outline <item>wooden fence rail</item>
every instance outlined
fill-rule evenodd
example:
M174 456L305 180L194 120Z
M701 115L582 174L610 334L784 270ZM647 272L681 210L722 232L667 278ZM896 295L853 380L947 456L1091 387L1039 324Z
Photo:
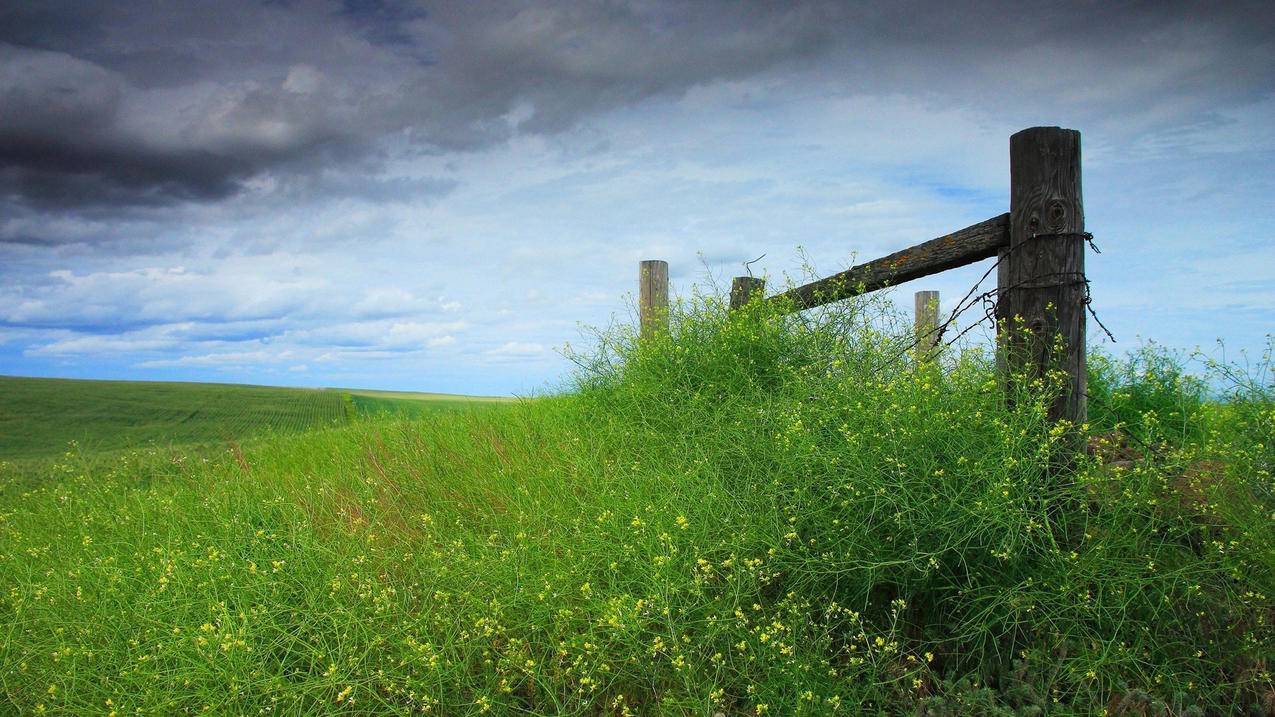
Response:
M894 253L882 258L852 267L834 275L790 290L769 299L778 302L789 302L798 310L811 308L884 288L996 256L1001 249L1009 246L1009 214L1002 215Z
M997 315L999 347L1005 358L1005 386L1012 396L1018 379L1033 380L1052 368L1065 371L1067 385L1048 410L1051 420L1086 421L1085 313L1088 294L1084 270L1085 233L1081 187L1080 132L1056 127L1032 127L1010 136L1010 203L1009 212L765 299L797 312L994 257L998 257ZM667 325L667 263L643 261L640 276L640 310L643 337L651 335ZM923 340L937 340L934 329L921 334L921 323L938 326L936 291L917 294L918 358L931 355L932 345L922 353ZM733 279L730 302L734 309L764 293L764 280L750 276ZM924 317L921 294L926 294ZM1061 337L1061 355L1055 342Z

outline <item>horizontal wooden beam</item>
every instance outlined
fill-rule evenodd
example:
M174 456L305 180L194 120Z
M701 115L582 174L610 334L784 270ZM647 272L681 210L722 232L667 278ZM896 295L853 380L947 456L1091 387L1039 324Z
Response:
M771 298L773 302L791 302L796 310L806 309L855 296L996 256L999 250L1009 246L1009 214L1006 213L944 236L936 238L867 263L855 266L832 276L795 288Z

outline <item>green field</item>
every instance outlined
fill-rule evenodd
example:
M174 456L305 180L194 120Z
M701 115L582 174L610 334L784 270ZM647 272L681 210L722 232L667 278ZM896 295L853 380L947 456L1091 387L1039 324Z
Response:
M468 410L476 406L507 402L512 399L501 397L464 396L452 394L378 391L361 389L339 389L350 396L350 400L356 411L362 415L389 415L403 417L418 417L441 411L459 411Z
M293 433L346 424L356 415L394 414L413 417L440 410L452 410L505 399L424 393L366 391L357 389L304 389L222 384L51 379L0 376L0 460L39 460L61 455L74 443L78 453L97 454L150 446L223 445L273 433Z
M644 342L620 328L596 356L579 357L573 392L547 398L494 404L487 410L372 416L327 430L275 434L228 451L132 450L103 465L58 457L34 480L0 471L0 713L83 715L702 715L1145 716L1264 715L1275 709L1275 394L1269 357L1252 372L1224 366L1195 379L1172 357L1148 350L1122 361L1091 353L1089 425L1049 423L1050 384L1016 381L1022 390L1006 402L994 356L975 347L918 367L908 357L911 334L886 334L867 304L853 300L844 311L793 318L756 304L738 313L706 299L674 310L669 331Z
M219 384L73 380L13 377L0 377L0 460L45 457L63 453L74 440L82 451L95 452L134 448L153 444L178 444L239 441L266 432L295 432L345 423L350 416L340 394L328 391Z

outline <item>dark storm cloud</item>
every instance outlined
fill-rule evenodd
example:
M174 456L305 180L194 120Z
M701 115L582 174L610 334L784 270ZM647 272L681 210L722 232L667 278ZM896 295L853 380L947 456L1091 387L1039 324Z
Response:
M1271 87L1270 14L1264 3L1230 3L1223 9L1164 3L988 3L958 10L937 3L883 3L876 7L837 2L428 3L421 5L383 0L260 2L233 0L214 3L39 2L0 10L0 196L45 208L211 201L234 195L251 177L303 175L376 156L379 144L392 137L428 152L468 151L506 140L515 133L560 133L595 113L717 80L749 77L783 65L821 57L831 72L845 73L847 88L878 92L968 92L970 102L990 94L986 74L1001 71L1020 97L1101 94L1077 80L1110 67L1136 85L1126 91L1155 102L1158 92L1194 93L1203 101ZM1157 67L1167 49L1183 69ZM1197 57L1223 48L1225 58ZM1145 68L1146 79L1130 75L1130 68Z
M410 4L391 0L342 0L339 14L357 28L370 40L378 44L397 45L412 48L415 44L411 35L404 30L404 26L411 22L425 18L426 14L422 8L414 7Z
M27 235L16 235L12 236L0 236L0 245L9 244L20 246L43 247L52 246L57 243L55 240Z
M712 79L750 75L789 58L816 53L831 38L830 10L814 6L555 4L545 6L471 3L422 7L382 0L258 4L234 2L153 5L52 3L0 10L0 193L46 207L215 200L236 193L246 179L263 173L306 172L320 160L369 152L380 139L397 134L428 152L477 149L520 132L555 132L571 127L587 114Z
M47 0L42 2L14 3L0 9L0 38L7 42L32 47L61 50L100 44L103 35L101 24L109 8L107 3L83 3L76 0Z
M57 141L47 136L23 136L12 132L0 136L0 182L36 206L140 204L165 203L181 199L204 200L223 198L237 190L238 181L252 173L252 165L240 158L199 150L157 152L146 147L104 143L100 146Z

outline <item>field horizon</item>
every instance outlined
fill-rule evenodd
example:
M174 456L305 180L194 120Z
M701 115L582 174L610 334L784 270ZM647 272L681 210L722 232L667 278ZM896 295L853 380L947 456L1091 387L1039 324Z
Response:
M0 375L0 460L37 460L55 457L74 442L80 450L95 453L123 450L151 445L222 444L271 433L304 431L344 424L358 416L383 412L414 414L436 410L449 410L472 403L489 403L510 400L502 397L327 387L315 388L215 382L62 378Z
M295 386L250 382L235 382L204 380L176 380L95 378L13 374L0 374L0 379L23 379L57 381L136 384L183 384L222 386L239 386L259 388L274 388L296 390L360 392L374 394L384 394L406 398L415 397L425 398L436 397L445 398L450 397L472 399L503 400L517 398L517 396L468 394L455 393L333 386Z

